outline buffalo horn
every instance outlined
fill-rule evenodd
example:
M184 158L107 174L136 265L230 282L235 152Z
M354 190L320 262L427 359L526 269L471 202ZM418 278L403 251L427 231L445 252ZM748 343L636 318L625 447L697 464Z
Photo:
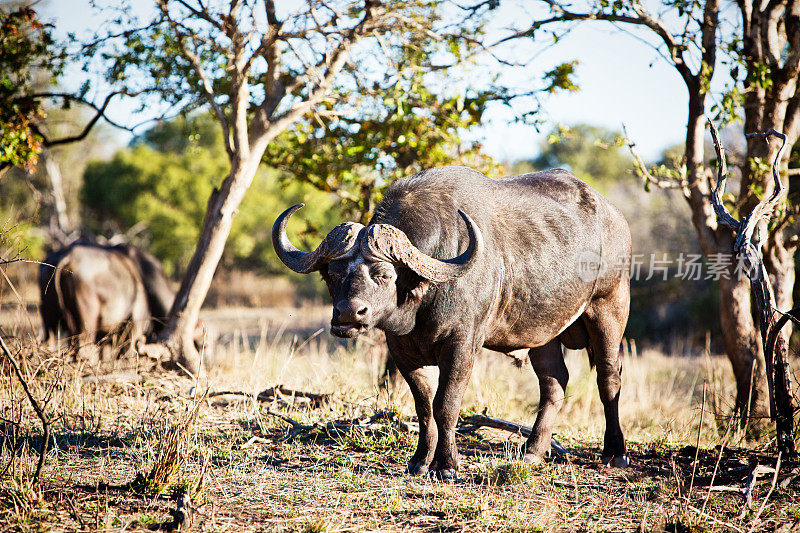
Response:
M464 253L452 259L446 260L438 260L423 253L413 245L403 231L393 226L386 224L377 224L368 226L361 244L361 252L365 259L372 261L384 261L400 264L412 270L425 279L435 282L445 282L462 276L479 260L483 250L483 240L480 230L472 219L459 209L459 214L466 223L469 237L469 244Z
M272 236L273 246L280 260L290 269L299 273L309 273L319 269L322 264L347 255L356 243L360 233L365 227L361 224L349 222L341 224L333 228L313 252L303 252L292 245L287 236L286 231L288 220L295 212L304 206L304 204L297 204L283 212L276 220L272 229Z

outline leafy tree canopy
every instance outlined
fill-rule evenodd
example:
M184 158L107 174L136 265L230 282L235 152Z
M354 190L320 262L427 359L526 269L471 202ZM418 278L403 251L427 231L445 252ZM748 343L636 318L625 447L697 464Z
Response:
M229 163L218 126L208 114L198 114L187 119L181 118L163 122L135 139L129 148L119 151L110 161L90 163L85 174L82 195L85 222L97 232L143 230L150 251L163 261L168 273L181 272L191 256L200 233L208 199L212 191L227 173ZM223 259L224 264L250 268L263 268L275 272L284 272L272 249L270 232L273 221L287 205L305 201L308 206L303 215L309 229L330 227L334 224L330 210L333 202L329 195L314 190L307 185L290 184L282 191L274 169L263 168L257 173L249 193L240 206Z
M279 137L266 151L264 161L285 171L284 181L297 180L307 183L322 191L334 192L340 197L346 217L367 223L375 205L392 182L430 167L455 164L468 165L492 176L502 175L502 167L482 151L480 143L464 141L464 133L479 124L487 104L498 95L492 90L472 91L449 95L433 91L419 66L428 59L417 52L406 55L398 67L398 75L385 83L361 88L342 98L343 103L326 105L336 118L328 119L323 109L310 113Z
M30 168L35 164L38 155L42 148L42 137L37 134L34 123L46 115L39 100L31 96L31 90L37 73L44 72L43 67L47 64L48 69L56 68L52 61L50 46L54 43L51 34L52 26L41 22L34 9L28 6L12 8L0 5L0 168L15 166Z

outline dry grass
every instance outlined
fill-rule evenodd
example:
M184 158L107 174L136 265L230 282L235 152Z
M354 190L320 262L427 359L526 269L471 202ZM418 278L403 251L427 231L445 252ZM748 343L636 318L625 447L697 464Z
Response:
M631 447L632 467L623 472L598 466L603 420L594 377L584 353L567 354L571 380L556 435L571 451L569 461L529 467L516 461L521 438L491 429L459 436L462 480L452 485L407 476L402 473L417 438L389 421L343 432L318 428L291 435L287 417L300 424L352 419L394 409L408 420L414 411L405 384L389 394L377 387L383 356L380 339L365 339L357 344L334 342L326 332L307 339L326 317L323 311L311 310L300 317L248 311L211 312L204 317L219 333L215 366L199 384L176 375L145 371L134 362L117 362L111 377L34 349L30 341L17 343L28 357L27 369L36 394L49 394L48 408L57 418L39 492L30 490L29 480L36 463L40 430L18 387L4 370L0 391L4 434L0 464L0 530L149 530L169 524L172 494L198 488L193 531L274 531L425 530L429 531L644 530L771 530L800 520L800 502L794 482L775 488L757 522L752 521L769 488L769 475L754 486L753 509L746 509L744 497L731 492L709 492L709 484L741 487L754 462L774 464L767 439L748 445L740 431L725 432L732 393L729 365L721 356L669 357L651 351L625 361L620 415ZM529 365L519 370L501 355L486 352L477 363L463 407L527 424L534 420L538 397L537 382ZM278 383L293 389L333 394L330 404L313 408L299 400L294 406L277 401L269 405L246 396L228 395L195 401L206 390L232 390L255 394ZM158 494L135 492L129 487L136 475L151 472L168 449L168 432L183 428L179 468ZM706 398L699 452L695 449L704 385ZM186 418L198 404L194 424L175 424ZM714 473L723 439L726 449Z

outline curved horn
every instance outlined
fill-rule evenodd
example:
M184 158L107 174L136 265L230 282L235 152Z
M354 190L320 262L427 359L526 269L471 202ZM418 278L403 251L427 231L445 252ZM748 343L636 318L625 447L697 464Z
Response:
M447 260L438 260L423 253L413 245L403 231L393 226L386 224L377 224L368 226L361 244L361 252L365 259L391 262L401 264L409 268L422 277L430 281L439 282L449 281L464 275L474 266L482 255L484 244L480 230L472 219L462 211L457 211L466 224L469 238L469 244L465 252L455 258Z
M272 229L272 236L273 246L280 260L290 269L299 273L309 273L319 269L321 265L330 261L347 255L355 246L364 227L362 224L349 222L341 224L332 229L315 250L309 253L301 251L292 245L287 236L286 231L288 220L293 214L305 205L301 203L286 210L276 219Z

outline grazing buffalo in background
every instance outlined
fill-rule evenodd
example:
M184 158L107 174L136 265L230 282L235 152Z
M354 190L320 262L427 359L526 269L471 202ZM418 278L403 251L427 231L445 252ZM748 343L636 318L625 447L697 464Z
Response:
M66 336L71 338L82 354L94 359L94 344L107 336L121 333L125 328L129 328L131 346L142 339L145 333L157 334L163 327L174 297L160 262L147 252L128 245L107 246L91 243L74 243L48 255L41 265L39 275L41 302L40 310L42 316L46 341L60 330Z
M412 390L420 427L419 444L407 468L411 474L435 473L441 479L456 479L458 464L454 434L461 403L477 352L483 347L508 354L526 348L540 384L540 410L524 450L526 462L539 462L549 450L554 422L563 401L568 375L561 348L587 349L591 363L597 367L599 390L606 418L603 463L627 467L626 446L617 415L622 370L619 349L629 310L630 230L622 214L594 189L564 170L553 170L493 180L478 172L460 166L431 169L394 184L377 207L369 226L346 222L333 229L314 252L305 253L292 246L286 235L287 220L302 204L281 213L273 227L273 244L280 259L293 271L305 273L320 270L333 300L332 334L352 338L374 326L385 331L390 354Z

